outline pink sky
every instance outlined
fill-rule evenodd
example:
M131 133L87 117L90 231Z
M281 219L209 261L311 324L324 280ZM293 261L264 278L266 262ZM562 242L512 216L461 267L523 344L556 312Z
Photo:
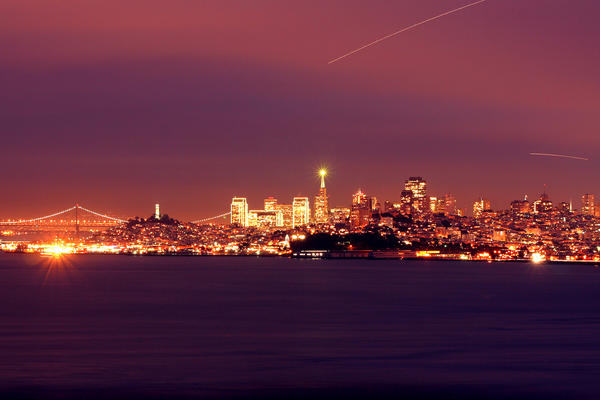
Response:
M526 193L535 196L546 182L553 200L560 201L597 191L595 149L599 145L600 59L596 50L600 27L595 21L600 5L592 0L492 0L407 32L329 66L327 61L372 40L439 13L469 3L455 0L349 1L168 1L3 1L0 5L0 46L4 51L0 70L0 127L4 143L4 178L0 217L32 216L79 203L125 216L149 213L158 200L170 214L185 219L217 214L226 209L233 194L249 196L252 208L258 208L263 197L274 194L286 203L296 194L314 195L319 185L314 171L323 163L333 170L328 182L334 205L345 205L358 186L381 199L397 200L404 178L419 174L430 180L432 194L455 193L461 206L468 207L480 194L490 198L495 209ZM531 151L573 154L591 158L589 162L528 157Z

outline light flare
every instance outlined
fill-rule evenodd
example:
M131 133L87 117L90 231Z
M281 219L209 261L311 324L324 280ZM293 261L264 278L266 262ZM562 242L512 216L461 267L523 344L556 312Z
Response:
M545 261L546 259L546 257L542 254L538 253L535 253L531 254L531 261L535 264L539 264Z

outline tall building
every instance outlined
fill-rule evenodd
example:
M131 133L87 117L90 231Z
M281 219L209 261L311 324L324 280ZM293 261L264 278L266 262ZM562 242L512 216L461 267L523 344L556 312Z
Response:
M518 214L530 213L530 204L526 198L523 200L515 200L511 202L510 207L511 212Z
M431 213L437 213L438 207L438 203L437 205L438 198L435 196L430 196L429 199L429 209Z
M248 227L248 206L247 199L239 197L233 197L231 205L231 218L230 220L231 224L238 225L244 227Z
M154 214L155 219L159 220L160 218L160 206L157 202L157 204L155 204L155 216Z
M325 185L326 170L322 169L319 172L321 183L319 193L315 196L314 205L314 222L319 224L323 224L328 222L329 218L329 210L328 197Z
M286 228L292 228L293 226L293 205L289 204L277 204L276 207L276 211L277 211L281 212L282 216L282 226Z
M264 210L267 211L275 211L277 208L278 200L275 198L271 196L267 197L269 198L264 199Z
M540 197L540 198L533 203L533 212L536 213L544 213L549 212L551 211L553 207L553 203L549 200L549 196L544 192Z
M584 194L582 197L582 204L581 213L584 215L595 215L595 196L592 194Z
M358 228L363 227L369 224L372 214L372 207L370 198L359 189L352 197L352 202L350 210L350 225L354 228Z
M293 216L292 227L295 228L300 226L304 226L309 224L310 220L310 206L308 197L294 197L292 207L293 205Z
M376 213L380 213L381 211L381 205L378 201L376 196L371 196L370 199L370 206L372 211Z
M412 208L417 214L426 212L429 208L429 205L426 193L427 185L426 181L421 177L411 177L405 182L404 189L406 191L410 191L412 194L411 204Z
M491 204L489 200L488 199L480 198L481 199L473 203L473 215L476 219L477 218L481 217L484 211L485 211L491 210ZM512 207L512 202L511 204L511 209Z

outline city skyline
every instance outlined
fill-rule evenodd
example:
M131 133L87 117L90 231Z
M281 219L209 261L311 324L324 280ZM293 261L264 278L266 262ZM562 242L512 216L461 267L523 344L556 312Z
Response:
M552 191L544 184L537 193L531 194L527 193L512 197L509 201L503 204L490 200L489 196L483 194L476 196L472 199L458 199L452 191L441 192L431 186L427 179L420 176L411 176L399 184L398 195L392 198L386 198L368 190L362 190L369 185L357 186L356 190L346 195L344 200L332 203L331 197L342 199L344 197L338 193L331 196L331 191L324 192L326 200L323 206L327 215L333 209L351 207L353 201L349 199L359 193L363 193L379 200L383 212L385 203L405 203L404 192L416 193L417 209L428 210L432 212L445 212L448 206L466 216L476 216L475 203L482 202L479 212L494 204L493 210L510 210L514 201L530 198L534 199L546 194L557 202L569 203L572 209L580 210L585 214L593 214L589 210L594 208L596 194L587 192L571 196L567 199L559 199L551 195ZM313 187L313 193L298 191L296 196L292 195L277 196L272 193L262 195L260 199L251 198L242 194L233 196L233 202L237 199L243 200L245 207L244 217L247 221L248 212L261 210L257 207L250 207L265 202L262 211L272 211L267 204L268 199L292 206L294 199L307 199L311 222L315 217L315 204L325 187L325 175L329 176L329 171L322 166L316 173L320 182L320 187L317 192ZM222 217L227 208L232 213L231 207L222 207L212 213L200 211L190 217L182 216L170 211L164 213L185 221L203 220L218 216ZM128 215L120 214L113 211L109 208L105 213L113 217L133 218L147 216L138 207L138 211ZM0 207L0 220L15 220L41 217L43 215L3 215ZM156 202L152 214L157 215L161 214L159 208L162 203ZM80 207L77 205L71 208Z
M339 204L359 186L390 200L398 195L397 176L424 175L438 193L453 192L463 209L481 194L500 205L526 194L534 196L545 183L553 198L567 199L596 191L594 148L599 145L597 107L600 99L596 74L600 63L593 40L600 32L593 17L600 11L598 2L550 0L543 5L515 0L490 1L416 29L328 66L326 62L358 44L466 3L453 0L407 1L364 5L339 1L285 4L262 1L229 5L218 2L174 2L168 9L149 1L142 8L119 2L62 2L60 6L41 1L23 2L7 0L0 7L0 30L5 56L0 71L3 92L0 101L4 156L0 216L34 216L78 202L122 216L141 213L141 205L158 202L183 219L200 218L199 209L218 213L235 192L244 192L253 203L265 194L314 196L312 170L327 162L332 176L331 204ZM591 161L529 156L532 152L574 155Z

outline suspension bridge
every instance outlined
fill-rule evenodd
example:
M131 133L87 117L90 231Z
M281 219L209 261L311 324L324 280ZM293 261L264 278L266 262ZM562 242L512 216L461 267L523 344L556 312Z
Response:
M16 228L41 230L45 228L54 229L73 227L76 232L82 229L100 229L109 228L121 224L127 223L128 220L112 216L86 208L76 203L75 205L66 209L43 216L29 219L16 219L0 220L0 228ZM210 217L191 221L194 224L201 224L216 220L230 215L230 212L225 213Z

